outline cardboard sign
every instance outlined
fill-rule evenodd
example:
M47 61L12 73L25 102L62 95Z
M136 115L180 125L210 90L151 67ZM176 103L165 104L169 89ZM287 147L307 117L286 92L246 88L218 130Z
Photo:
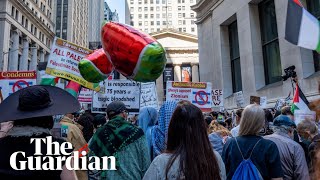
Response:
M82 78L78 68L79 61L87 55L93 52L93 51L83 47L74 44L59 38L55 37L54 42L52 46L46 70L46 73L56 77L60 77L66 79L76 82L82 86L99 92L100 87L98 83L91 83Z
M214 108L218 107L222 107L224 106L223 101L224 100L223 95L223 90L221 89L213 89L211 95L212 93L212 107Z
M144 107L152 107L158 110L159 109L158 104L158 98L156 88L156 84L153 82L149 82L151 83L143 83L141 84L140 99L140 109L142 109Z
M211 111L212 101L211 91L212 91L211 87L211 83L201 82L197 83L189 82L178 82L168 81L167 83L166 96L166 100L169 101L178 101L185 100L189 101L193 104L200 108L203 112L209 112Z
M36 85L36 80L37 76L35 71L7 71L5 72L0 72L0 102L1 102L10 95L15 92L26 87Z
M237 107L240 108L244 107L245 105L243 93L244 92L240 91L234 94L234 95Z
M103 93L98 92L94 92L93 94L92 105L92 112L95 113L105 113L106 109L108 105L109 104L114 101L119 101L123 102L126 106L129 112L139 112L140 104L140 83L138 82L127 80L114 80L110 81L107 81L104 85L104 89L105 89Z
M314 111L306 111L308 112L300 110L295 110L294 113L294 120L296 125L297 125L301 122L306 119L314 120L315 122L316 118L316 112Z
M92 90L86 88L82 88L78 96L78 99L79 103L90 103L92 102L92 98L93 92Z

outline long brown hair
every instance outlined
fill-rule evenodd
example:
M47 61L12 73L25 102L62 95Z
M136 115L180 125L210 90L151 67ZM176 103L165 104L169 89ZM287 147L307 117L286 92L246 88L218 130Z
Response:
M178 105L172 116L169 127L168 132L168 137L166 153L173 153L167 165L166 170L166 179L168 179L168 173L172 165L178 157L180 158L179 173L179 180L184 176L184 180L220 180L219 168L217 160L215 156L212 148L209 141L206 129L207 126L202 113L200 109L194 105L187 101L180 101Z

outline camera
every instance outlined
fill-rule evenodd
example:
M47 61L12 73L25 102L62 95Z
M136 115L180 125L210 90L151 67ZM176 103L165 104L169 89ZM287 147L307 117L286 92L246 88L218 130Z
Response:
M293 65L289 67L285 69L284 68L285 75L282 76L282 80L285 81L289 78L296 78L297 76L296 72L295 71L295 66Z

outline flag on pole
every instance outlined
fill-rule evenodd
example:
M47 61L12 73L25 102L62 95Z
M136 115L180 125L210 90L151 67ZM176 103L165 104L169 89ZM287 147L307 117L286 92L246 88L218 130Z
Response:
M297 110L310 111L309 106L308 108L309 103L307 99L303 93L297 83L296 87L295 94L294 93L293 103L291 107L291 111L294 113L295 110Z
M287 13L285 39L289 42L298 46L301 47L308 49L315 50L320 53L320 27L318 19L311 14L306 10L304 9L299 0L289 0L288 3Z

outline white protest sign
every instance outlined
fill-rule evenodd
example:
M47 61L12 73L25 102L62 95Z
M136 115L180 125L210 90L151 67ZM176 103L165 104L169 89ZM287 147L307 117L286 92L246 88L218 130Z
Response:
M285 100L283 99L278 99L275 104L275 105L274 109L276 110L280 110L285 104Z
M240 91L236 93L234 93L234 94L237 107L239 107L240 108L245 106L243 93L244 92Z
M265 97L260 97L260 105L262 108L266 108L267 106L267 97L263 96Z
M296 125L297 125L302 121L306 119L309 119L315 121L316 119L316 112L314 111L307 111L299 110L295 110L294 113L294 120Z
M213 108L222 107L224 106L223 99L223 90L221 89L213 89L212 92L212 106Z
M144 107L152 107L158 110L158 98L156 88L156 84L153 82L149 82L151 83L141 83L140 107L141 110Z
M104 93L95 92L93 93L92 106L92 112L95 113L104 113L106 109L107 105L114 101L119 101L123 102L126 106L129 112L139 112L140 104L140 83L138 82L127 80L110 80L112 81L108 81L103 85L105 85L105 89Z
M82 88L78 96L78 101L81 103L91 103L92 101L93 91L89 89L85 88Z
M1 102L10 95L15 92L26 87L36 85L36 80L37 76L35 71L7 71L5 72L0 72L0 102Z
M196 83L192 82L176 82L169 81L167 82L166 97L167 101L178 101L185 100L189 101L193 104L200 108L203 112L210 112L211 110L212 97L211 94L212 89L211 88L211 83L201 82Z

